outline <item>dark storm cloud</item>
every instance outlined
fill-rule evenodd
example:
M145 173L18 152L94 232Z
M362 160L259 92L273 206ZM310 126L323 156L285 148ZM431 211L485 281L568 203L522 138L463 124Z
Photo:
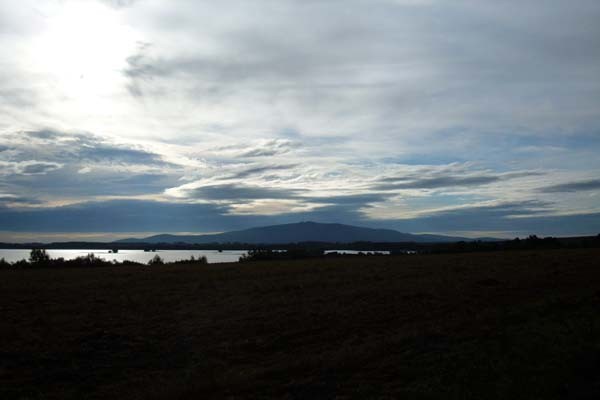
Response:
M546 193L571 192L587 191L600 190L600 179L593 179L589 180L579 181L568 183L566 183L548 186L541 188L540 191Z

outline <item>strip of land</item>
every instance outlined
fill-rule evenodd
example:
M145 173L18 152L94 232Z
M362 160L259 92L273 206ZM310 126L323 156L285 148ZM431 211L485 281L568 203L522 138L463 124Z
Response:
M119 398L136 399L249 398L340 398L549 399L600 399L600 249L562 250L399 256L317 258L218 265L0 270L0 399L82 399Z

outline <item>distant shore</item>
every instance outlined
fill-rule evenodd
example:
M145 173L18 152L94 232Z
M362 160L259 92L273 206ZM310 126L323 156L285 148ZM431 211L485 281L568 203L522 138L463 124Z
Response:
M539 237L532 235L527 238L507 240L485 241L429 242L425 243L409 242L373 242L365 241L341 243L337 242L315 242L285 243L281 244L232 242L228 243L208 243L194 244L188 243L98 242L75 241L44 243L37 242L23 243L0 243L0 249L29 249L36 248L68 250L72 249L109 250L248 250L259 249L282 250L299 249L328 250L332 249L366 251L388 251L392 253L402 253L409 251L424 253L437 253L483 251L496 251L520 249L551 248L585 248L600 247L600 234L595 236L557 237Z

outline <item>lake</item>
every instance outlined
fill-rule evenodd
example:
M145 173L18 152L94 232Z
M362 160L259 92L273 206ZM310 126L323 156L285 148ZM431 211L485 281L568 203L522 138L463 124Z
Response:
M224 250L220 252L217 250L157 250L154 252L147 252L143 250L119 250L118 253L112 253L108 250L74 249L69 250L61 249L51 249L46 251L52 259L63 258L66 260L73 259L93 253L97 257L110 261L114 260L121 262L127 260L146 264L150 260L157 254L166 262L171 262L204 256L207 258L208 263L219 263L238 262L241 256L247 254L247 250ZM14 262L29 258L30 249L0 249L0 259L4 258L8 262ZM367 253L389 255L389 251L334 250L326 250L324 254L336 253L350 255L356 255L360 253Z
M109 253L109 250L91 250L81 249L73 250L51 249L46 251L51 258L57 258L72 259L92 253L96 256L109 261L116 260L120 262L127 260L143 263L146 263L158 254L165 262L170 262L189 259L193 256L197 258L202 256L206 256L208 263L214 263L237 262L241 256L248 252L244 250L224 250L220 252L217 250L158 250L154 252L146 252L143 250L121 250L117 253ZM30 250L26 249L0 249L0 259L4 258L7 262L15 262L20 260L29 258Z

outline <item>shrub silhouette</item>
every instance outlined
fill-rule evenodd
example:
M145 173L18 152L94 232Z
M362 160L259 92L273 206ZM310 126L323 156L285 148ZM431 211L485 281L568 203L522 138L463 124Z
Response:
M34 249L36 248L32 249L30 253L29 262L32 264L42 265L43 264L48 264L50 260L50 258L45 249Z
M253 249L248 251L247 254L243 255L239 258L239 262L257 261L264 260L277 260L300 259L321 256L323 255L323 249L297 248L293 248L284 251L265 249Z
M72 260L65 261L64 259L59 259L55 260L57 265L61 265L73 267L93 267L108 266L112 265L112 263L96 256L94 253L90 253L85 256L81 256L76 258Z
M155 255L148 263L149 266L165 265L163 260L159 255Z
M201 256L197 258L196 258L192 255L190 259L188 260L180 260L171 262L168 264L177 265L204 265L208 263L206 256Z

